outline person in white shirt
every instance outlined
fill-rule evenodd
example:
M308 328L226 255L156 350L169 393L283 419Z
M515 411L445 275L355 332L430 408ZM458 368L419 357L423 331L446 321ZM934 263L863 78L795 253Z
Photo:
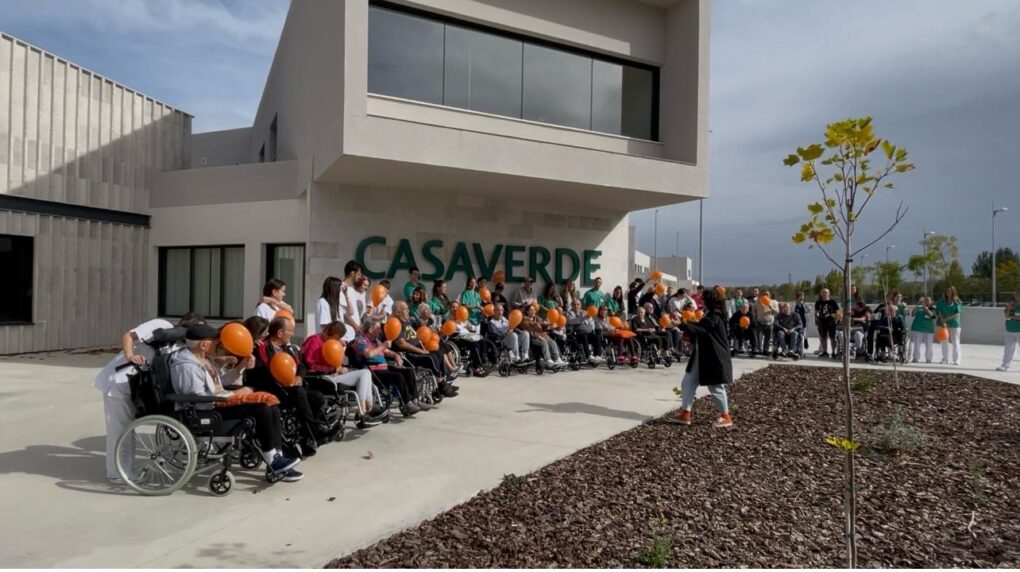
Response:
M511 299L511 305L516 309L523 309L528 306L537 301L537 296L533 286L534 281L531 277L527 276L523 278L523 284L513 295Z
M361 314L358 310L355 284L361 281L363 277L363 267L355 261L351 260L346 263L344 269L344 278L338 300L338 306L342 315L342 320L347 327L343 340L344 344L352 342L361 330ZM365 298L361 297L362 303Z
M520 362L529 360L530 335L527 331L510 329L508 320L504 314L503 304L495 304L492 317L488 320L488 331L502 340L503 344L509 351L509 358L512 363Z
M315 322L316 331L322 331L323 327L337 321L344 322L343 317L344 316L340 301L344 294L342 290L344 284L342 280L334 276L330 276L325 279L323 283L321 297L316 301Z
M106 429L106 477L113 482L121 482L115 459L116 443L124 429L135 419L136 412L131 399L129 377L137 373L137 366L149 363L156 355L156 350L151 344L157 330L174 328L173 324L163 319L153 319L139 325L123 334L121 341L122 350L97 374L93 384L103 395L104 412ZM203 321L197 314L188 314L180 320L178 325L185 326ZM179 344L167 350L174 351L181 349ZM130 462L130 456L126 456L125 461Z
M387 291L386 295L379 305L376 312L377 314L381 314L388 317L393 314L393 309L394 301L390 294L390 281L384 279L379 282L379 284L385 287Z
M274 278L270 278L265 284L263 288L263 299L256 308L255 314L268 320L272 320L277 312L282 309L293 312L288 304L285 309L283 301L286 294L286 284L281 280Z

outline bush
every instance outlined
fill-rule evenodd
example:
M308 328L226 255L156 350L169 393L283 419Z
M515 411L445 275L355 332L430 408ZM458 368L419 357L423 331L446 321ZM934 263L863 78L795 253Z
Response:
M875 377L869 376L863 376L853 383L852 390L856 392L862 392L866 391L870 389L875 385L877 381Z
M924 443L925 437L918 429L904 422L902 410L896 407L888 424L877 426L873 432L869 447L874 450L882 453L894 455L911 452Z
M652 540L651 545L644 548L638 552L635 558L640 565L650 568L663 568L667 567L669 559L673 551L673 541L668 537L666 529L668 522L667 518L660 516L649 521L652 534Z

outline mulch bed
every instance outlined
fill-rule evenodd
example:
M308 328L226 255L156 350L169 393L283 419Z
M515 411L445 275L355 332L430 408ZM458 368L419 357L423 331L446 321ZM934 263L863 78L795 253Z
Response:
M422 524L331 563L328 567L640 567L656 552L669 567L844 567L842 452L825 442L826 435L842 435L842 401L837 369L773 366L742 378L730 391L736 425L732 430L713 430L714 407L710 399L697 400L694 425L687 429L656 420L598 443L523 478L505 478L503 484ZM863 446L857 455L859 566L867 567L1020 567L1020 386L957 375L901 372L896 390L891 372L861 371L854 374L865 383L855 395L857 434ZM924 437L912 452L880 453L871 446L896 412Z

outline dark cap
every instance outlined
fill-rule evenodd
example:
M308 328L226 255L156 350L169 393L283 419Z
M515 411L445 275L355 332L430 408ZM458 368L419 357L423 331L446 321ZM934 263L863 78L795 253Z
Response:
M504 284L501 282L499 282L495 284L494 288L497 289L504 289Z
M215 339L219 337L219 329L204 323L198 323L192 325L187 328L186 339L191 340L202 340Z
M523 279L523 282L526 283L532 283L534 282L533 278L529 276L525 276Z

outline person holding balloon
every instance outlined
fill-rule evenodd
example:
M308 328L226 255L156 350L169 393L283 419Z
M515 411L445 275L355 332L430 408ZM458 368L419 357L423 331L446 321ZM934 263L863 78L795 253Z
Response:
M522 310L526 307L537 301L537 297L533 287L534 279L529 276L525 276L521 287L516 290L512 296L512 308Z
M444 322L449 316L452 303L447 294L447 284L445 280L441 279L437 279L433 285L431 298L428 302L429 307L434 319L440 322Z
M698 387L703 385L707 387L715 402L720 415L712 425L717 428L728 428L733 426L726 389L726 385L733 382L732 365L729 340L727 333L725 314L725 299L714 289L703 292L704 314L700 320L683 322L680 327L694 339L693 351L681 384L682 409L666 416L666 422L688 425L692 424L692 411Z
M593 316L582 309L580 300L575 299L567 316L567 323L572 330L581 349L585 360L594 364L601 363L603 354L602 336L597 333L596 328L597 313ZM607 307L603 306L598 309L599 312Z
M559 294L560 302L562 308L568 308L572 307L574 300L581 300L574 281L568 278L563 280Z
M622 286L616 286L613 290L612 295L607 298L605 302L605 305L608 309L610 315L621 315L625 310L625 303Z
M568 365L562 358L557 344L548 334L546 329L549 324L537 316L536 305L529 304L522 310L516 309L511 312L510 321L514 321L515 312L521 312L520 328L529 334L531 346L537 346L542 353L543 365L550 368L564 367Z
M325 398L320 392L303 386L302 377L308 372L298 348L290 344L295 330L294 321L288 317L277 317L270 321L267 338L256 346L256 367L246 379L246 383L257 390L273 394L281 401L293 407L302 426L302 450L308 456L314 455L317 448L317 440L329 433L331 429L317 412L321 411Z
M317 374L338 386L353 388L358 395L359 417L359 427L363 428L377 424L378 420L372 419L369 414L373 408L371 373L367 369L351 370L343 366L345 347L341 341L347 329L342 322L334 321L324 326L320 332L306 338L301 347L301 354L309 372Z
M218 379L215 366L210 362L220 344L233 346L241 337L236 329L225 335L229 325L245 329L237 324L228 324L222 332L204 323L197 323L188 327L185 337L186 347L176 354L170 364L170 377L175 393L196 395L211 395L229 398L238 402L229 406L215 408L223 420L252 418L255 422L255 432L268 466L267 471L281 475L284 482L294 482L302 478L303 474L293 469L301 460L285 456L283 452L282 427L281 415L278 407L270 401L259 399L246 403L245 396L255 394L250 387L244 387L235 391L226 391ZM231 351L239 353L251 352L252 339L249 335L242 345L247 345L247 349L235 348ZM195 409L212 409L214 405L198 403Z
M963 309L963 305L954 286L947 286L943 298L936 302L936 311L938 324L947 329L948 335L946 339L939 340L942 352L941 364L959 365L961 358L961 346L960 342L961 324L961 317ZM950 361L950 345L952 349L952 361Z
M292 313L293 311L291 307L283 302L286 292L286 282L275 278L270 278L264 285L262 292L263 296L262 300L256 307L255 314L269 320L273 319L277 312L281 310Z
M509 353L509 358L512 364L529 361L530 334L523 330L517 330L522 316L519 310L514 317L516 321L512 321L504 315L504 306L496 303L493 308L493 314L488 321L488 330L490 334L499 338Z
M501 282L497 282L494 286L491 296L491 304L503 306L504 315L509 315L511 307L508 300L504 295L505 285Z
M413 369L405 367L400 355L391 350L392 343L401 333L400 321L394 317L389 318L383 328L383 321L377 317L371 316L364 321L363 331L358 334L354 341L353 352L359 365L365 365L379 381L382 385L397 388L397 398L400 403L400 410L404 417L410 417L423 410L429 410L431 406L417 400L416 381ZM387 358L394 361L394 367L389 366Z
M469 315L469 319L472 324L478 324L481 319L481 310L482 302L481 297L477 289L477 278L470 276L467 278L465 290L460 295L458 300L461 306L467 308Z
M394 303L393 317L400 321L401 334L393 340L393 347L398 351L403 353L403 357L413 366L430 370L436 378L439 391L446 397L454 397L458 395L457 388L447 381L450 372L445 361L438 335L427 326L423 325L416 327L412 321L408 305L401 301Z
M597 309L605 303L606 295L601 289L603 282L602 277L595 277L593 284L593 288L587 291L582 298L581 302L583 307L586 308L590 306L593 306Z
M666 346L666 342L659 333L659 326L655 318L652 317L651 312L654 305L650 302L645 305L638 308L637 315L631 319L631 328L639 337L642 341L655 347L657 352L661 352Z
M778 303L771 298L771 292L767 290L757 297L757 301L753 303L751 308L753 320L754 333L756 340L756 345L763 354L768 354L774 335L774 323L776 318L779 313Z
M482 365L481 344L482 336L480 332L480 325L470 322L468 308L461 305L457 302L453 302L451 306L451 319L444 323L442 330L442 334L454 337L455 341L462 349L466 349L469 357L469 365L474 376L483 377L489 374Z
M729 321L729 331L732 342L731 357L740 351L744 343L748 345L750 357L755 357L757 350L756 340L751 327L752 323L752 319L750 315L750 305L746 299L741 298L736 310L732 315Z

